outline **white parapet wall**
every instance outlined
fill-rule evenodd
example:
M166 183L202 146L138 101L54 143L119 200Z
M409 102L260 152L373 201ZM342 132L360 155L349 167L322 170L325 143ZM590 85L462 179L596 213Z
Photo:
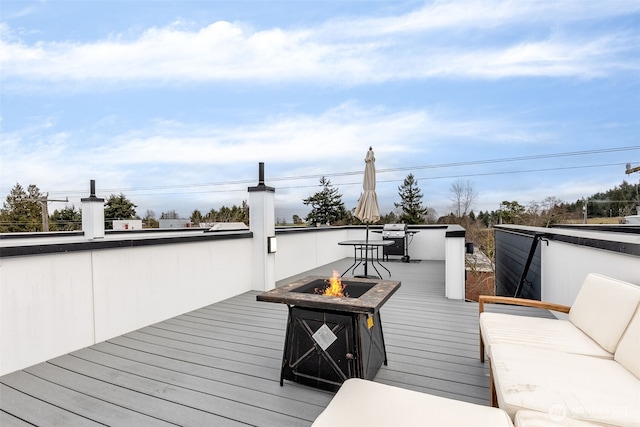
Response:
M623 254L587 246L582 246L559 241L551 240L548 245L542 245L542 300L571 306L575 299L588 273L597 273L640 286L640 257L627 254ZM635 236L636 244L640 244L640 237ZM628 238L633 236L616 236L620 238Z
M339 246L338 242L350 239L350 230L345 227L337 227L317 228L299 228L277 229L276 234L278 241L278 250L275 257L275 277L276 281L284 279L318 267L353 255L350 247Z
M20 369L242 293L251 289L251 233L247 232L240 239L238 235L226 237L219 233L215 236L195 235L149 239L124 239L123 233L92 242L62 243L32 246L33 254L6 256L12 252L21 251L26 253L30 247L3 247L0 268L0 376Z
M95 343L94 309L91 252L82 252L2 258L0 269L1 282L0 291L0 376L5 374L89 345Z
M275 258L276 281L284 279L341 259L354 256L353 246L338 245L342 241L366 239L366 228L362 226L345 226L343 227L310 227L306 228L294 227L280 228L276 230L278 241L278 251ZM422 225L409 227L412 235L409 239L408 254L412 260L426 260L445 261L446 297L453 299L464 299L465 294L464 289L465 283L464 256L465 230L457 225ZM369 231L369 240L382 240L381 226L372 226ZM332 274L328 270L327 275Z
M446 234L450 227L446 225L431 225L429 226L411 226L408 230L416 232L413 236L408 237L409 246L408 249L409 254L412 259L427 260L446 260Z

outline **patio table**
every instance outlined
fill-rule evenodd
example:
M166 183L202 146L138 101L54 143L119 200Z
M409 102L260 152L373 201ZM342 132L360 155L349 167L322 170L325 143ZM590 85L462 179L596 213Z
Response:
M342 277L351 270L355 275L355 271L358 266L363 265L364 267L364 275L363 277L368 278L368 267L369 261L376 272L378 278L383 279L375 264L376 263L387 271L391 278L391 272L380 262L379 253L379 248L392 245L395 243L389 240L348 240L339 242L338 245L347 246L353 246L354 250L354 263L342 273ZM371 252L371 257L369 257L369 252Z

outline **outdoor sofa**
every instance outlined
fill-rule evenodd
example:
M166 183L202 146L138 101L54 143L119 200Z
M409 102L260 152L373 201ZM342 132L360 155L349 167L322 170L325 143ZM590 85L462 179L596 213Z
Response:
M490 363L490 404L504 410L520 426L564 425L569 426L596 425L619 426L640 426L640 287L599 274L588 274L571 307L537 301L494 296L481 296L479 307L481 361L487 353ZM568 313L568 320L538 318L484 311L487 303L516 304Z
M549 427L640 426L640 287L600 275L590 274L586 279L572 307L530 300L488 296L480 297L481 360L486 352L490 360L490 379L491 407L440 397L361 379L349 379L345 381L330 403L314 422L313 427L401 426L476 427ZM548 319L484 312L486 303L509 303L560 311L568 314L568 320Z
M314 422L311 427L388 427L392 426L405 427L487 427L595 427L604 425L568 418L562 413L550 414L527 410L521 410L516 413L513 422L507 412L498 408L474 404L404 389L363 379L353 378L345 381L330 403Z
M450 399L357 378L353 378L345 381L324 411L315 420L312 427L356 427L360 426L373 427L388 427L393 426L414 427L510 427L514 425L506 412L500 409Z

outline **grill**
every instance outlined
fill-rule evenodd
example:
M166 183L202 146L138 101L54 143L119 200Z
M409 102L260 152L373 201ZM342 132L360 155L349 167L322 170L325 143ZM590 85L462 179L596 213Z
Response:
M383 250L383 255L385 260L389 260L389 255L400 256L403 262L409 262L410 258L408 253L407 228L407 224L385 224L382 231L383 239L393 241L393 245L385 246Z

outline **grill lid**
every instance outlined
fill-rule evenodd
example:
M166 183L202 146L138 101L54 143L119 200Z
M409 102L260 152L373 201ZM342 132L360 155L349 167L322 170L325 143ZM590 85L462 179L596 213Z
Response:
M383 231L382 233L384 238L404 238L406 233L407 228L407 224L385 224L383 227Z

